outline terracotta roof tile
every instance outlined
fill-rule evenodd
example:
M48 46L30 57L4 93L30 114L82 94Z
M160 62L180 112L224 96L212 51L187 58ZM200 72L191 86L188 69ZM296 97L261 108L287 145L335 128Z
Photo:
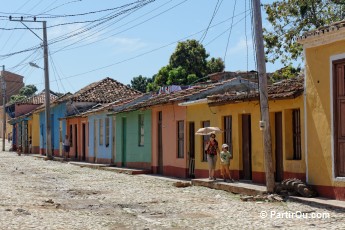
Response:
M269 99L275 99L273 100L295 98L303 94L304 90L304 76L299 76L299 77L288 79L275 83L272 85L268 86L268 95ZM208 96L208 100L210 100L209 105L214 106L225 104L236 103L246 101L259 100L259 95L258 91L252 91L248 93L237 94L233 92L223 94Z
M223 93L232 89L233 85L232 84L236 81L238 81L238 78L233 78L225 81L213 83L205 85L199 85L183 90L177 91L167 94L163 94L153 95L148 99L144 101L137 103L122 110L117 112L127 112L140 109L145 109L145 108L161 104L165 104L177 101L197 100L213 94L222 92Z
M74 101L83 102L109 103L130 96L141 95L142 93L127 86L113 79L109 78L106 78L102 80L91 84L81 89L74 94L67 98Z
M34 95L30 97L18 102L12 103L10 104L24 104L37 105L44 104L45 102L45 91L43 90L42 92L36 95ZM50 93L50 100L53 100L57 98L56 94Z

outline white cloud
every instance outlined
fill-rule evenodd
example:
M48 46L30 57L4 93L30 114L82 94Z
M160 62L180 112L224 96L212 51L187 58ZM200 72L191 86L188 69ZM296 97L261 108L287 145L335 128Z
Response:
M243 54L243 52L246 52L248 45L248 51L251 52L253 48L252 44L252 39L247 39L247 43L245 38L242 37L232 46L230 42L229 44L228 53L232 55L239 54Z
M114 46L117 52L133 52L141 49L148 46L148 44L144 42L137 38L118 37L114 37L110 39L109 38L110 44Z

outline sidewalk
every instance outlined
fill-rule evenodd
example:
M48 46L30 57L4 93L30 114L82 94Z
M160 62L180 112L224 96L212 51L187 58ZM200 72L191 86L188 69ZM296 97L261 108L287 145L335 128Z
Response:
M192 179L191 184L195 186L200 186L207 187L213 189L222 190L230 192L237 194L241 194L254 196L257 195L262 195L266 193L266 186L258 184L254 184L248 181L238 181L231 183L223 182L223 180L210 181L209 179L203 178L196 179ZM154 177L158 179L166 179L167 177L160 175L150 174L152 173L148 170L133 169L129 168L115 167L108 164L101 164L84 162L70 161L66 161L70 164L77 166L109 171L120 173L131 174L129 175L149 174ZM331 199L321 197L309 198L293 196L289 196L289 200L293 201L307 204L311 206L323 206L327 208L335 209L339 209L345 212L345 201L342 201ZM42 159L47 158L43 155L35 154L22 154L22 156L30 156ZM65 162L65 160L60 157L53 157L55 161ZM185 179L178 178L174 178L174 182L175 181L187 182Z

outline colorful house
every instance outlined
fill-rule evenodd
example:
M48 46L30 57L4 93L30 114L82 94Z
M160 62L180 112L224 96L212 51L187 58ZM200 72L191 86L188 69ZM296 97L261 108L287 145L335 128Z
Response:
M66 115L67 108L65 99L70 95L70 92L59 97L56 96L52 99L51 97L50 110L50 114L51 144L52 152L53 156L61 156L61 152L63 137L62 135L65 133L65 121L59 120ZM45 105L42 105L32 112L34 117L38 117L39 121L38 131L39 135L39 151L42 155L46 154L46 130L45 109ZM35 141L37 140L32 140Z
M84 113L90 110L93 111L94 109L119 100L141 95L140 92L120 83L113 79L107 77L107 78L91 84L83 88L67 98L67 112L64 119L66 120L67 133L70 139L71 146L70 151L70 157L80 160L84 160L93 162L104 163L111 161L104 156L109 156L112 150L110 138L112 134L112 120L101 112L98 114L90 115L90 117L85 116Z
M15 103L10 103L6 105L6 110L9 115L12 119L9 122L13 127L12 149L16 151L18 146L22 152L29 152L30 141L32 141L33 129L36 129L37 126L33 127L30 121L32 119L31 112L37 108L44 103L45 99L45 93L43 90L42 92L29 98L23 100ZM55 94L51 94L51 99L57 98Z
M265 183L264 157L262 132L259 127L260 117L260 112L259 95L257 91L245 93L236 93L232 92L219 95L212 95L207 98L207 103L189 103L187 111L187 117L191 127L197 129L203 127L213 126L220 127L224 132L217 134L218 144L227 143L235 155L230 167L232 175L235 179L247 180L257 183ZM303 76L295 79L285 80L270 86L268 91L269 97L270 118L272 138L272 151L275 173L275 179L277 182L287 178L298 178L305 181L305 177L304 128L301 118L303 118ZM203 150L206 141L206 137L202 136L196 136L194 141L192 138L189 142L195 143L195 146L188 144L195 149L196 156L195 159L195 173L196 177L208 177L208 170L206 156ZM219 177L219 170L217 174Z
M187 110L185 106L179 106L180 103L188 104L188 100L193 100L206 101L206 96L216 93L223 93L232 88L238 86L237 82L244 81L239 78L229 80L215 83L210 83L191 87L187 89L180 89L176 86L165 87L161 89L159 95L154 95L149 99L135 104L124 109L121 114L116 114L117 124L117 128L120 134L117 140L121 140L117 145L117 151L122 151L122 157L128 157L127 149L129 144L125 139L131 140L131 146L140 146L140 137L145 136L144 140L146 140L146 134L141 132L143 130L140 126L145 126L151 119L152 145L151 168L153 173L161 174L167 176L184 178L189 177L193 177L193 167L194 154L187 151ZM131 124L131 130L128 132L127 124ZM134 159L135 153L140 149L135 149L132 154ZM127 142L127 146L122 146Z
M90 127L94 132L93 139L90 139L95 154L90 159L90 161L107 163L122 167L145 169L150 170L151 164L151 120L150 113L146 112L137 116L135 112L121 113L122 110L133 104L147 99L150 95L146 94L147 95L136 95L119 100L108 104L98 109L86 113L90 122L92 120ZM138 133L140 127L141 136L132 134L134 133Z
M345 21L341 21L319 29L307 33L296 40L303 45L305 61L305 85L306 91L304 104L305 114L304 118L306 132L305 136L306 142L305 148L306 156L306 176L307 182L315 187L321 196L343 200L345 200L345 120L344 114L345 78Z

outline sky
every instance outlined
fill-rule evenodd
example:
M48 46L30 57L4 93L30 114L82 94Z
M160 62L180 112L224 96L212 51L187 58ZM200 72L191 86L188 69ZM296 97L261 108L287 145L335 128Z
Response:
M32 62L44 68L42 41L42 22L22 22L8 20L9 15L16 21L23 15L24 20L33 21L33 16L37 17L36 21L46 20L49 55L49 73L50 87L52 91L64 93L75 92L91 83L109 77L128 85L133 78L138 76L151 77L158 72L161 67L166 66L178 43L190 39L196 39L204 46L210 57L221 57L225 62L225 71L248 71L256 69L253 50L252 27L250 11L251 0L150 0L101 0L11 0L2 5L0 12L0 65L5 65L6 70L24 76L24 83L37 85L38 93L44 89L44 69L34 68L28 64ZM267 63L266 68L269 73L283 67L280 63L272 64ZM263 27L270 28L270 24L265 20L266 16L262 9ZM262 0L261 4L270 3L274 0ZM219 9L215 11L218 2Z

